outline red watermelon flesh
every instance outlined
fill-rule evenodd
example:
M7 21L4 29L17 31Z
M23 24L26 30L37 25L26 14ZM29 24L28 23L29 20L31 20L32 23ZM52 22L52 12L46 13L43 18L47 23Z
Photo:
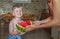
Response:
M27 27L27 25L31 25L31 21L29 20L26 21L17 23L23 27Z
M26 27L27 26L26 22L19 22L21 23L17 23L23 27Z
M28 24L26 25L31 25L31 21L29 20L25 22Z

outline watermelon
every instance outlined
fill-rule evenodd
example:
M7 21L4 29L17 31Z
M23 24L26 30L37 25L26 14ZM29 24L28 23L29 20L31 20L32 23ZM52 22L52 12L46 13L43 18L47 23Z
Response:
M23 27L26 27L27 26L26 22L19 22L21 23L17 23Z
M16 24L16 28L21 31L24 32L25 32L27 25L31 25L33 23L29 20L22 22L18 22L20 23Z
M26 21L27 25L31 25L32 24L30 20Z
M21 31L24 32L25 32L26 28L21 26L22 25L16 24L16 28Z

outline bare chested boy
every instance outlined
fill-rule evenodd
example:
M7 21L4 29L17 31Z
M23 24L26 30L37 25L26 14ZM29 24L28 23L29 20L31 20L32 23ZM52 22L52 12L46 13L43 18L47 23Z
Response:
M22 6L21 6L18 4L17 4L13 6L12 15L15 17L10 21L9 28L9 35L8 39L22 39L21 36L21 34L23 34L21 31L17 30L16 25L18 22L22 22L21 18L23 13L22 12Z

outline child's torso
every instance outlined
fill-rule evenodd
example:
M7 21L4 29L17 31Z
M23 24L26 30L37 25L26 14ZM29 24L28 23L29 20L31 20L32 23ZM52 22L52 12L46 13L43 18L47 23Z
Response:
M15 20L17 19L13 19L14 23L14 31L18 32L16 31L19 29L16 28L16 24L20 23L18 22L23 22L23 20L19 19ZM20 35L24 34L26 32L20 32Z
M16 31L17 30L16 25L18 22L22 22L22 20L20 19L14 19L16 18L13 19L14 23L14 31Z

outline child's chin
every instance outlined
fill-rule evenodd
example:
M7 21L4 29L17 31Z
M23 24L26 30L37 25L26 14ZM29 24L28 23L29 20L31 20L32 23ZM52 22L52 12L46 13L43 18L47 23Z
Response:
M20 18L22 16L17 17Z
M20 16L15 16L18 17L22 17Z

